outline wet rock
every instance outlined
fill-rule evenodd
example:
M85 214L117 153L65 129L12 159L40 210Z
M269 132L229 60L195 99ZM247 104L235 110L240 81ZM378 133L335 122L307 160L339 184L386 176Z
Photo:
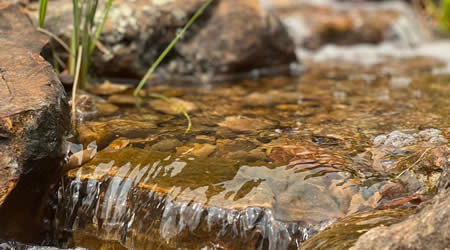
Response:
M252 162L261 161L268 161L268 157L267 157L265 152L264 152L260 149L256 148L258 149L254 149L250 151L249 151L247 156L246 161Z
M323 224L344 216L349 211L348 198L359 192L358 184L346 185L349 175L343 172L327 172L328 166L325 162L313 169L305 169L301 163L287 166L242 162L220 158L197 158L187 153L175 154L163 153L150 150L126 147L121 149L99 152L94 159L79 169L70 171L64 183L74 188L64 187L62 196L59 209L61 226L64 230L81 232L85 235L102 235L101 239L108 239L136 249L147 249L153 246L182 247L195 248L211 244L223 247L238 247L242 249L252 249L256 247L271 246L275 249L286 249L290 246L297 246L294 239L301 241L305 237L304 232L313 232L319 230ZM67 208L79 207L78 202L83 203L87 207L73 210ZM103 221L101 228L94 226L92 221ZM87 243L80 239L78 245L88 247ZM268 230L274 234L264 234ZM197 237L193 241L193 231ZM124 239L121 235L128 235Z
M200 142L214 143L216 140L217 139L213 136L203 135L199 135L195 137L196 140Z
M103 116L103 117L112 115L118 111L119 111L119 107L113 104L107 103L96 103L95 105L97 109L101 116Z
M212 78L207 79L212 80L229 79L223 76L265 68L274 68L274 74L285 73L289 71L289 64L296 62L293 43L281 22L273 14L266 11L260 6L257 0L245 1L225 1L220 0L213 3L186 34L185 38L177 44L168 58L158 70L157 76L165 77L166 72L170 74L172 79L175 75L189 75L196 74L197 81L206 79L199 74L211 74ZM100 40L105 47L112 52L112 57L98 53L95 57L93 65L98 73L102 75L129 76L142 76L163 50L176 35L178 31L199 8L206 1L202 0L148 1L137 1L127 0L113 4L102 34ZM48 27L55 33L68 40L71 33L69 29L72 15L71 3L66 1L50 2L48 12ZM60 8L51 8L55 4ZM247 76L253 77L254 73Z
M122 84L115 84L108 81L106 81L102 84L97 86L92 86L87 89L90 92L97 95L110 95L123 93L125 91L130 88L126 85Z
M151 146L152 150L163 152L167 152L174 151L176 147L178 147L182 145L182 143L177 139L165 139Z
M178 107L178 106L184 109L184 111L188 112L192 112L197 110L198 108L194 103L184 100L177 98L171 97L173 98L169 98L169 102L165 100L158 99L150 102L150 106L154 109L163 113L175 115L181 114L183 113Z
M109 144L103 151L107 152L108 151L113 151L118 150L124 148L128 146L132 140L128 139L124 137L119 137L121 138L116 139Z
M140 121L128 119L112 119L105 121L90 121L80 124L77 130L79 134L79 141L85 145L95 141L100 148L104 148L112 141L118 137L122 137L126 136L134 138L141 137L146 137L148 134L150 129L156 128L156 125L154 121Z
M200 144L196 143L192 145L192 148L190 145L182 147L177 148L177 152L179 152L183 154L191 155L196 157L203 158L207 157L213 153L216 149L216 147L215 145L207 144Z
M273 90L275 91L270 91L266 93L261 93L255 92L245 97L244 101L247 105L252 106L270 106L280 104L288 104L297 103L300 98L300 95L295 93L284 93L279 91Z
M96 104L105 101L101 98L92 95L81 92L77 94L75 101L75 106L76 118L78 122L81 122L91 120L99 117L99 113ZM72 101L69 102L72 104Z
M311 163L316 162L320 164L325 164L329 166L335 167L337 169L342 168L349 164L349 161L344 158L338 156L329 151L320 148L313 144L306 142L299 142L283 139L271 141L269 144L265 144L264 147L268 155L275 163L284 164L307 164Z
M64 171L68 171L72 169L80 167L86 163L90 160L93 159L97 152L97 146L95 142L92 142L94 143L90 143L83 151L82 145L78 145L74 144L66 146L71 148L68 150L71 151L66 154L70 157L64 166ZM80 148L79 146L81 146L81 150Z
M353 250L362 249L446 249L450 244L450 190L447 189L433 199L430 204L424 207L421 211L401 222L390 226L380 226L373 229L362 235L351 249Z
M343 218L307 240L301 246L298 250L315 249L319 250L332 249L347 249L355 243L361 235L371 229L381 225L388 226L399 222L413 212L412 210L407 210L393 209L391 210L371 211L359 213Z
M218 154L221 155L225 154L229 152L244 151L248 151L252 150L256 148L256 145L251 141L245 138L238 138L233 140L227 139L219 139L215 142L218 148Z
M97 119L101 117L109 116L115 113L119 110L119 107L113 104L109 103L104 99L100 97L82 90L78 90L75 102L76 107L75 108L77 121L80 122L92 120Z
M235 131L246 132L255 132L259 130L270 128L275 126L275 123L271 121L263 119L257 118L250 118L242 116L230 116L225 118L224 122L219 123L219 126L228 128Z
M352 174L350 160L308 142L302 143L285 139L272 140L268 144L257 147L258 143L242 138L216 139L216 145L192 144L181 146L181 141L174 139L164 139L148 149L140 149L132 147L108 148L97 154L95 158L79 169L70 171L67 176L67 185L77 185L75 189L67 187L60 208L64 230L72 231L78 236L77 245L91 247L85 238L100 234L103 242L108 239L136 249L144 249L154 246L181 247L194 248L211 244L223 247L253 248L267 244L281 250L305 240L304 229L310 234L321 230L335 220L367 209L397 207L384 204L408 196L408 191L404 185L387 181L363 183ZM274 231L273 236L262 233L263 242L247 237L267 230ZM99 206L100 210L80 209L72 213L70 207L78 207L78 201L92 208ZM90 224L99 220L103 221L101 228ZM239 225L243 219L247 226L242 229ZM192 232L202 236L192 240ZM164 151L173 152L176 146L177 154L159 152ZM389 220L395 217L386 215L383 219ZM230 228L240 228L237 234ZM403 207L409 200L398 205ZM151 218L144 214L157 216ZM382 219L373 219L374 223ZM120 235L128 235L125 239Z
M112 104L123 105L137 105L141 102L139 98L132 95L128 95L122 94L123 95L118 94L116 95L112 95L108 97L107 101Z

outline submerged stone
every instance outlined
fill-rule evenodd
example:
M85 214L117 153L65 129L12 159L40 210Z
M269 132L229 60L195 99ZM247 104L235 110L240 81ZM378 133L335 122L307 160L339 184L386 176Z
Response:
M197 110L198 108L194 103L184 100L177 98L172 97L172 98L167 99L170 101L162 100L154 100L149 103L152 108L163 113L174 115L182 114L184 109L185 112L192 112ZM179 109L182 108L182 110Z
M196 143L192 145L188 145L181 147L177 147L177 152L181 153L182 154L191 155L195 157L205 158L212 154L216 149L216 145L206 144L200 144Z
M92 142L95 141L100 148L104 148L112 141L118 137L126 136L131 137L138 137L148 135L148 131L151 129L156 128L155 122L150 120L144 121L139 121L128 119L112 119L105 121L90 121L80 124L78 130L80 140L83 144L87 145Z
M128 88L129 90L129 86L122 84L118 84L112 83L108 81L105 81L103 84L95 86L89 87L88 90L90 92L97 95L110 95L119 94L125 92Z
M219 123L220 126L228 128L235 131L248 132L261 130L270 128L275 126L275 123L271 121L257 118L250 118L242 116L230 116L225 118L224 122Z
M65 186L62 190L59 211L60 228L72 232L79 232L106 240L118 241L124 246L136 249L146 249L157 246L197 248L210 245L251 249L261 247L272 249L285 249L296 245L295 241L302 241L305 233L319 230L322 223L328 223L349 213L349 206L353 196L366 188L348 182L351 175L345 172L329 171L325 162L313 169L306 169L302 162L286 166L261 162L248 163L218 158L197 158L188 154L177 155L130 147L117 150L106 150L97 154L94 159L79 169L70 171L66 177ZM360 200L359 206L370 206L365 197ZM88 247L81 239L80 246Z

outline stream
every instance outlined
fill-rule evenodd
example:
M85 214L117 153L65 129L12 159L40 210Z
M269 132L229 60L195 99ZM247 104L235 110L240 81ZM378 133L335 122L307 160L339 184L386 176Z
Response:
M448 139L449 87L447 74L434 74L432 70L444 66L439 61L424 57L390 58L377 65L370 66L347 63L311 63L301 78L273 78L222 85L209 88L176 88L157 86L146 89L137 107L130 95L132 90L109 84L90 90L100 96L81 95L79 108L78 143L66 142L70 163L58 189L53 240L65 247L85 247L90 249L297 249L306 240L342 218L350 221L342 232L350 235L339 244L347 246L356 240L362 231L382 224L387 225L397 222L411 213L416 206L433 195L440 172L439 159L445 156ZM192 120L192 129L185 134L187 122L177 109L161 100L149 97L152 92L161 93L187 110ZM334 236L322 237L320 241L334 241Z
M37 162L41 186L26 178L19 183L6 204L0 208L0 249L31 249L42 250L73 249L250 249L286 250L295 249L348 249L366 232L380 225L389 226L400 222L419 211L421 205L430 200L437 194L439 178L448 164L450 97L450 58L448 42L423 44L412 50L407 46L389 42L372 45L341 46L320 44L321 48L316 50L301 49L297 40L299 64L292 65L293 76L262 77L266 72L250 71L250 75L240 75L225 82L211 84L205 83L188 85L153 84L142 90L137 98L133 97L133 84L120 84L111 78L78 93L76 101L76 129L64 138L62 158ZM47 172L45 166L58 166L58 172ZM188 128L188 121L179 106L188 113L192 126ZM415 34L413 42L422 43L420 34ZM155 98L155 93L169 99Z

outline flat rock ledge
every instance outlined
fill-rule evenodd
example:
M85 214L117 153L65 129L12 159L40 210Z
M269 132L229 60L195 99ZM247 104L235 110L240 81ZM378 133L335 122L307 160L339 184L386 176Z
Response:
M47 159L57 158L59 151L60 142L64 133L70 128L69 115L69 107L66 99L65 92L52 67L41 55L45 49L48 39L37 32L25 14L19 6L6 3L0 3L0 150L0 209L6 204L11 193L25 176L38 172L43 173L57 168L56 164L46 164ZM40 179L34 178L38 185Z

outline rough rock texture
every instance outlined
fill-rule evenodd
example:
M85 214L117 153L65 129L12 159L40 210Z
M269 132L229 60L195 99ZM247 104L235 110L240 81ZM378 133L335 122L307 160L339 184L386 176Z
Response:
M400 223L388 227L382 226L373 229L361 236L354 246L350 249L354 250L373 249L388 249L392 250L399 249L447 249L450 245L450 190L448 189L434 198L430 205L426 207L416 215L412 216Z
M351 249L355 250L360 249L447 249L450 244L450 200L449 177L449 166L448 149L445 145L433 150L443 150L436 159L442 172L436 186L439 193L430 201L421 205L420 211L416 214L412 215L405 220L399 223L388 227L382 226L373 229L361 236ZM385 139L382 135L375 138L375 144L403 146L412 142L412 140L427 140L429 145L436 143L446 143L446 139L441 135L440 131L433 129L428 129L420 132L415 137L396 131L390 134Z
M65 97L65 93L51 66L40 56L47 42L46 38L37 33L23 12L18 6L0 2L0 135L0 208L22 177L27 173L32 172L32 166L43 168L49 166L36 166L35 162L56 157L61 137L68 127L68 107Z
M449 179L450 170L448 154L448 149L446 155L443 159L443 171L440 177L437 187L439 193L429 202L422 205L421 211L416 214L411 216L402 222L388 227L381 226L371 230L359 238L355 245L351 248L352 250L367 249L447 249L450 245L450 192Z
M299 249L300 250L310 250L343 249L347 249L353 245L362 234L375 227L382 225L391 225L399 222L413 212L413 210L403 209L387 209L383 210L374 210L362 212L347 216L333 224L324 230L313 236L303 243Z
M446 168L445 166L441 175L437 186L439 192L440 191L445 191L446 189L450 189L450 167L449 160L450 162L449 155L450 155L448 151L446 153Z
M159 71L172 75L211 74L214 78L208 80L230 79L224 76L246 72L256 69L272 69L261 73L285 73L289 71L289 65L296 60L293 44L286 30L277 17L263 9L257 0L242 1L238 0L220 0L214 2L194 24L166 59ZM103 75L126 76L142 76L180 29L201 6L206 1L202 0L173 0L165 1L123 0L114 3L100 39L104 46L112 52L113 57L97 54L94 64L97 73ZM61 2L50 2L50 6L59 4L59 8L49 8L48 28L59 35L66 38L70 37L71 2L66 0Z

